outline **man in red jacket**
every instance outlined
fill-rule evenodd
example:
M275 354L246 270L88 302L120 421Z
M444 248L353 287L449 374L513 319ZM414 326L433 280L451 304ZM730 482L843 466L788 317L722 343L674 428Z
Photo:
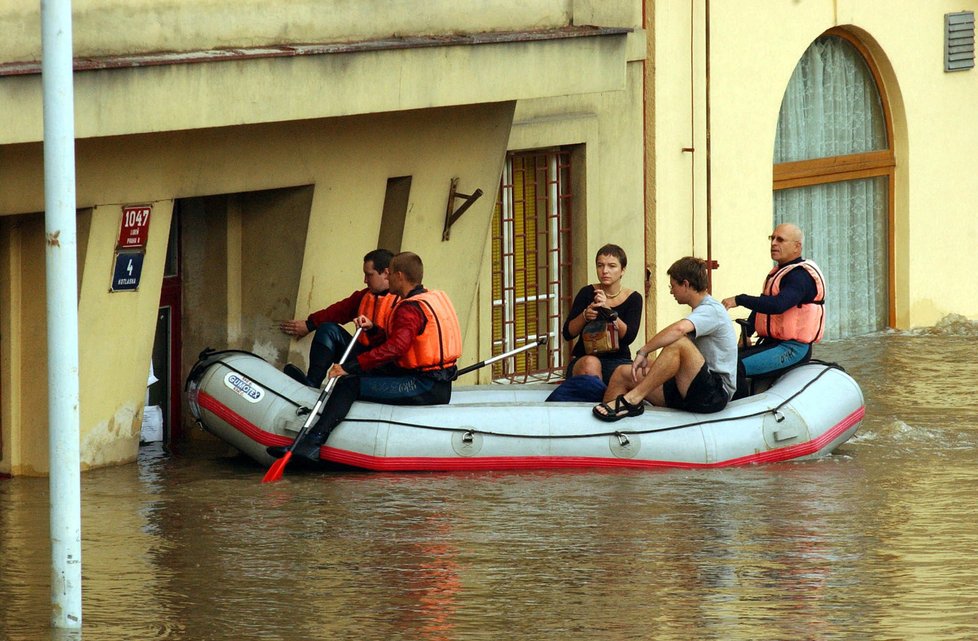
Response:
M462 340L457 314L447 294L439 290L429 290L423 287L423 263L418 254L403 252L396 255L390 263L390 290L401 297L394 309L385 342L331 367L329 377L359 375L359 399L373 402L403 405L447 404L450 400L451 386L457 372L456 363L461 354Z
M313 461L320 461L320 448L326 441L332 429L341 422L355 400L402 405L448 404L451 394L451 386L457 372L456 363L461 353L462 340L459 323L453 305L445 292L422 287L423 264L419 255L409 252L403 252L393 257L389 265L389 283L391 291L400 297L393 310L384 342L347 359L343 364L335 363L329 369L329 378L340 377L317 423L293 449L295 454ZM282 446L272 446L266 449L271 456L283 456L287 448ZM358 318L358 326L367 326Z
M341 325L352 322L365 329L351 353L351 358L386 341L388 327L394 306L400 298L389 291L389 269L392 253L385 249L376 249L366 254L363 259L364 284L368 287L355 292L348 297L311 314L305 320L299 319L282 321L279 326L282 332L297 339L316 331L310 350L308 371L304 373L291 363L285 365L284 372L301 383L314 387L320 387L330 367L342 355L353 337Z

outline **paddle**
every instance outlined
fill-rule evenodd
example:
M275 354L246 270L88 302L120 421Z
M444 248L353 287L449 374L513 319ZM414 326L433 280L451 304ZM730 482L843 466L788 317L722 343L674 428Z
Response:
M533 342L512 350L458 370L455 376L455 379L463 375L500 360L507 358L536 347L545 345L548 340L548 335L543 335Z
M282 457L273 463L262 479L262 483L274 482L281 478L285 467L292 456L293 451L320 415L339 377L334 377L329 379L319 396L315 405L293 442ZM345 351L338 362L341 366L345 362L363 329L358 327Z

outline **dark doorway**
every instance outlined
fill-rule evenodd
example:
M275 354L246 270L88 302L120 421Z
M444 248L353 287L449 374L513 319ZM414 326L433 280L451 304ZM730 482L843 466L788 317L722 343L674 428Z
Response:
M182 296L180 266L180 209L179 202L174 205L173 217L171 221L152 358L155 375L158 381L149 386L149 405L160 405L163 416L163 442L168 443L181 439L182 434L182 422L180 414L182 381L180 377L182 337L181 332L181 300Z

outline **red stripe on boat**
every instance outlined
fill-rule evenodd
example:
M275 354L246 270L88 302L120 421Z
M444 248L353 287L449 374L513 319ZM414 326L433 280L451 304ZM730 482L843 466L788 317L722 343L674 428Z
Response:
M804 457L818 452L864 418L865 406L859 408L816 439L793 445L726 460L708 463L656 460L637 460L612 457L559 457L537 456L513 457L379 457L326 446L320 447L320 456L322 460L375 471L455 471L574 468L591 467L656 468L712 468L778 462ZM290 445L293 439L270 433L251 423L222 404L205 392L198 391L198 406L207 410L254 441L263 445Z
M250 422L218 401L214 397L203 391L198 391L197 402L200 407L209 411L220 419L252 440L264 446L275 445L290 445L293 439L268 432Z

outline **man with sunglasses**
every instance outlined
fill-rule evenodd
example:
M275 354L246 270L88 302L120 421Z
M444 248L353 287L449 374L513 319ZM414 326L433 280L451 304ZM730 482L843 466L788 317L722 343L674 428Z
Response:
M824 307L825 289L824 278L820 269L815 263L802 257L804 234L796 225L786 223L776 226L770 238L770 256L777 263L766 277L761 296L741 294L723 299L722 304L727 310L741 305L751 310L744 331L747 338L755 333L760 337L756 344L740 349L738 361L738 398L747 395L747 379L761 375L776 374L811 358L813 344L821 340L824 330L825 311Z

